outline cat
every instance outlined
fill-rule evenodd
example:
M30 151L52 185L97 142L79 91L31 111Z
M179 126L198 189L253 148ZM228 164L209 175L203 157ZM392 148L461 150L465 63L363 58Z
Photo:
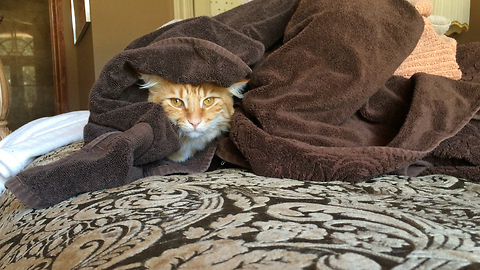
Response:
M233 96L243 98L243 91L249 80L243 80L227 88L218 85L213 83L206 83L199 85L183 84L175 83L169 80L156 75L140 74L140 78L145 82L139 86L143 89L149 88L148 101L157 103L161 105L170 121L177 127L181 146L179 150L167 156L168 159L177 162L183 162L192 157L196 153L204 149L210 142L228 132L230 128L230 121L234 111L233 104L234 103Z

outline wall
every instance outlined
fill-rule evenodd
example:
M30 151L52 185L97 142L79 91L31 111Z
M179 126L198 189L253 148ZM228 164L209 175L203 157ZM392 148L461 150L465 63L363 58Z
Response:
M155 29L174 18L173 0L100 0L90 1L91 15L91 24L78 45L73 45L73 37L70 10L70 0L62 0L62 7L64 22L64 30L67 62L68 105L70 111L88 109L88 101L90 89L99 75L104 65L115 55L120 52L133 40Z
M452 37L456 39L460 45L461 44L467 43L469 42L480 41L480 0L471 0L470 19L469 30L460 34L453 34Z
M95 61L95 77L97 77L106 62L117 53L122 51L132 40L156 29L174 18L173 5L173 0L121 0L98 0L94 1L90 1L91 6L92 30L94 48L93 46Z
M67 77L66 79L67 83L67 89L68 109L71 111L80 110L78 82L78 76L76 48L73 43L73 37L71 17L70 4L70 0L61 0L62 15L64 30L63 32L64 36Z

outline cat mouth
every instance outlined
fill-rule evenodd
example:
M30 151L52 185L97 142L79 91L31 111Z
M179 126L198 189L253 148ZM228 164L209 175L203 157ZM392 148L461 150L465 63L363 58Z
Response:
M193 131L189 131L191 132L186 133L187 136L191 138L197 138L203 135L205 133L200 131L195 130Z

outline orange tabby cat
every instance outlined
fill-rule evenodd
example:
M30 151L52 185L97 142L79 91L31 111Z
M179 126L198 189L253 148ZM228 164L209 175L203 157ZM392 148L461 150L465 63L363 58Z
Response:
M207 83L196 86L188 84L181 84L175 83L161 77L153 75L141 74L141 79L145 82L140 88L149 88L149 96L148 100L159 104L163 107L168 117L173 124L177 126L181 144L181 148L167 157L171 160L178 162L182 162L193 156L196 152L204 149L208 143L220 136L230 128L230 119L234 111L233 106L233 96L243 98L242 91L248 81L243 81L235 84L227 88L222 87L212 83Z

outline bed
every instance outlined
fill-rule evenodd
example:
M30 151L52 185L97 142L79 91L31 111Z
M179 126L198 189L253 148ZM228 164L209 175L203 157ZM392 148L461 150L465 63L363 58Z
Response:
M480 189L477 158L478 122L475 115L480 105L480 44L461 45L452 56L451 41L431 35L420 4L415 8L405 1L311 1L255 0L214 18L197 18L169 25L132 42L126 50L109 62L92 90L91 105L83 141L74 141L38 157L14 178L23 186L9 184L0 197L0 268L9 269L480 269ZM172 146L170 130L158 108L141 100L132 67L192 81L208 78L221 84L227 84L243 76L251 76L251 88L234 115L231 133L185 164L174 164L164 160L152 162L159 150ZM431 62L419 62L418 54L427 48L442 49L441 65L436 68L410 73L413 67L431 68ZM146 55L157 55L167 65L171 62L186 63L182 56L186 51L196 67L158 71L157 63L144 60ZM336 92L345 90L344 95L324 96L314 102L324 112L311 119L308 100L321 93ZM313 50L324 50L321 58L310 50L311 44L302 39L311 37L313 30L321 32ZM143 136L153 129L157 145L144 147ZM307 98L300 100L306 107L288 107L298 99L298 84ZM337 31L324 30L325 18L339 25ZM99 145L108 160L90 154ZM125 137L137 139L137 145L117 143ZM215 30L200 38L197 27ZM300 63L301 69L283 65L293 60ZM388 57L378 53L380 49L393 49ZM257 19L250 24L244 14L252 14ZM263 62L252 71L248 70L259 58ZM205 62L215 67L215 73L203 66ZM362 29L372 34L366 43ZM123 116L114 126L106 123ZM228 39L209 34L222 32ZM351 48L368 48L352 54ZM330 136L317 130L327 130L336 134ZM308 92L312 85L325 87ZM284 36L280 47L276 35ZM375 5L376 9L364 6L367 2ZM283 98L273 98L271 90ZM305 47L298 51L292 44ZM274 29L264 27L274 22ZM149 129L141 123L151 123Z
M1 267L5 269L423 269L477 269L480 265L479 236L480 184L444 175L413 177L386 175L358 184L343 182L314 182L262 177L240 169L222 169L210 172L188 175L156 176L141 179L122 187L86 193L43 210L34 210L24 205L7 190L0 198ZM36 160L31 166L53 161L80 148L81 142L57 150Z

